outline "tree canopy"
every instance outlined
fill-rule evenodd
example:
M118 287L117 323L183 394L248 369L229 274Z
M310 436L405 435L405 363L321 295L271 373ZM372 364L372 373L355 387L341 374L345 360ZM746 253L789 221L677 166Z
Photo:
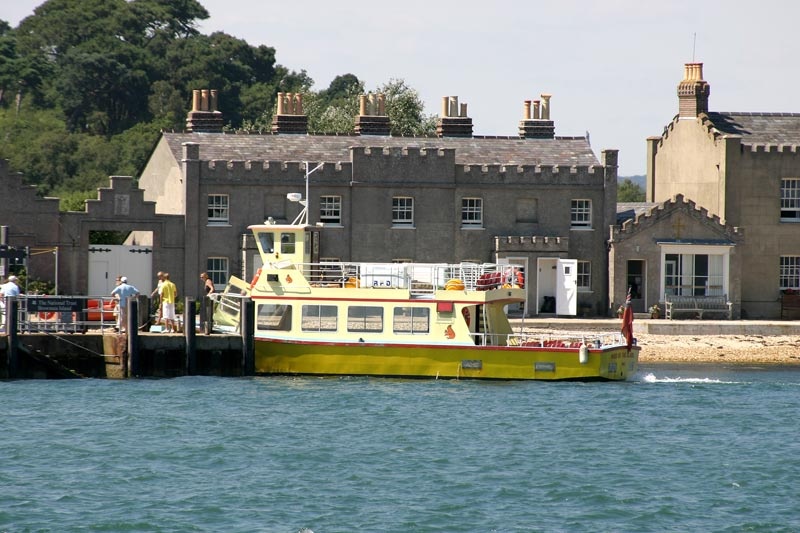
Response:
M325 90L312 91L314 82L303 69L297 72L277 64L274 47L253 45L220 31L205 36L198 31L197 24L210 16L198 0L46 0L15 28L0 19L0 158L9 159L12 168L23 173L26 182L37 186L40 193L64 197L62 208L78 206L81 198L95 197L95 188L105 185L110 174L138 175L162 129L183 129L193 89L210 88L219 90L219 107L226 119L226 128L269 131L278 92L303 92L311 132L352 133L358 108L357 95L365 92L365 83L352 73L337 76ZM391 80L373 91L385 93L394 135L431 134L434 130L434 118L426 116L419 95L402 80Z

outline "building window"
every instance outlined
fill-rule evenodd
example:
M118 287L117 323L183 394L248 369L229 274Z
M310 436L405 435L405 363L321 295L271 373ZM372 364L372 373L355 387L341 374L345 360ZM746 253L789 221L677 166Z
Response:
M462 213L461 217L462 223L462 227L482 227L482 198L462 198Z
M341 225L341 196L320 196L320 221L326 224L337 225Z
M348 309L347 330L350 332L383 332L383 308L376 306L350 306Z
M209 257L207 260L206 270L216 289L221 289L226 286L229 278L229 272L228 259L224 257Z
M303 331L337 331L337 306L333 305L302 305L302 315L301 326Z
M414 307L395 307L393 314L393 329L394 333L403 334L427 334L430 330L430 311L428 308Z
M789 289L800 290L800 256L780 256L780 289L783 290Z
M209 225L227 225L229 222L229 196L226 194L209 194L208 199L207 216Z
M570 212L571 228L581 228L590 229L592 226L592 205L591 200L580 199L571 201L571 208Z
M780 220L786 222L800 222L800 178L785 178L781 180L781 207Z
M392 200L392 222L393 226L413 227L414 219L413 198L409 197L394 197Z
M577 261L577 287L579 291L591 291L591 261Z

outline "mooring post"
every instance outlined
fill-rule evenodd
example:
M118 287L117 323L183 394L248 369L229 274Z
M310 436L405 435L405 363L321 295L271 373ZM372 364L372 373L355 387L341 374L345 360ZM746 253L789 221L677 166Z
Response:
M255 312L255 305L253 300L248 298L241 300L240 323L240 328L242 339L242 374L246 376L251 376L255 374L255 353L254 336L255 322L254 318Z
M139 347L138 324L138 302L136 298L128 298L127 303L127 310L126 325L129 368L129 376L134 377L138 377L141 373Z
M7 370L9 379L16 379L18 376L19 355L18 350L18 304L16 297L10 296L5 298L5 304L6 319L5 323L8 343L7 360Z
M184 314L185 355L185 369L186 375L196 375L196 340L195 319L196 315L195 304L195 299L191 297L185 297Z

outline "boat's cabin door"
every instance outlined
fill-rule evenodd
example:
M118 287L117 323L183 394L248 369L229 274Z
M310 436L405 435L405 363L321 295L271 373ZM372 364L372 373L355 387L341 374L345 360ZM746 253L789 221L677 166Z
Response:
M557 259L556 302L556 314L573 316L577 315L577 260L573 259Z

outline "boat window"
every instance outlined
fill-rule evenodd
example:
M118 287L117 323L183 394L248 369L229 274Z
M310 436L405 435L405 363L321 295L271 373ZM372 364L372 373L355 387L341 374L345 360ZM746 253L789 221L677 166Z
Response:
M337 307L333 305L302 305L302 314L301 327L303 331L337 331Z
M291 330L292 316L292 306L279 304L263 304L258 306L257 311L256 327L258 330L287 331Z
M274 253L274 238L273 233L269 232L258 233L258 236L263 253Z
M393 319L393 332L399 334L427 334L430 330L430 312L429 308L404 306L394 308Z
M383 308L376 306L349 306L348 311L347 331L352 332L383 332Z
M281 252L285 254L291 254L295 253L295 239L296 237L294 233L281 233Z

